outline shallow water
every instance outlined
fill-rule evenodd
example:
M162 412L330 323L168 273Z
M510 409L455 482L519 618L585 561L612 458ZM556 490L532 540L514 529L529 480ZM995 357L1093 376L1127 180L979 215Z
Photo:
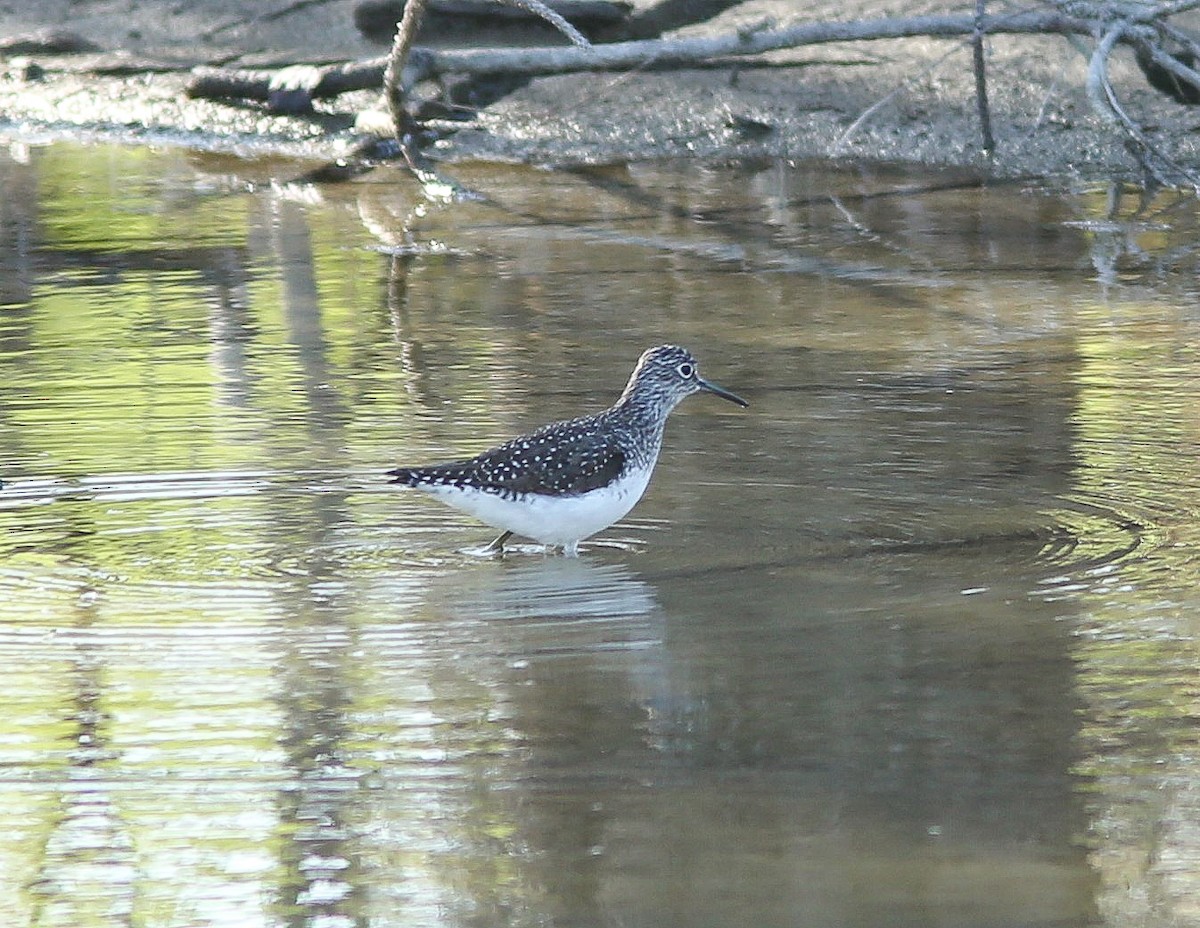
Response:
M7 673L0 685L0 893L11 926L941 926L1158 926L1200 920L1200 827L1197 648L1200 373L1195 201L1161 198L1146 207L1098 187L1068 193L978 184L963 176L779 165L643 166L557 173L478 165L455 175L482 197L451 204L387 169L340 188L271 183L303 168L145 149L14 145L0 156L0 649ZM532 426L610 403L642 348L668 340L691 346L709 377L749 398L750 410L698 396L675 412L656 478L640 506L571 561L524 546L500 561L480 552L494 532L382 478L388 466L466 455Z

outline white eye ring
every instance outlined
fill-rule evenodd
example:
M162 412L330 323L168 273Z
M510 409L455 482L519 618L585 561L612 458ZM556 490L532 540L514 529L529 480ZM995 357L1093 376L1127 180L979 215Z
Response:
M684 362L678 365L677 370L681 377L688 379L694 375L695 371L693 365L687 362Z

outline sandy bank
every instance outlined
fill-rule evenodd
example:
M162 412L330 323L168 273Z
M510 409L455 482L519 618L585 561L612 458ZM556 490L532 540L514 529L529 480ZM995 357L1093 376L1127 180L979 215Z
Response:
M1137 176L1137 169L1121 138L1092 111L1084 91L1086 58L1060 37L994 37L989 44L989 78L997 151L989 160L982 151L967 45L961 41L924 39L830 45L773 53L767 66L541 77L482 110L476 124L441 141L435 152L443 159L503 159L538 163L597 162L682 156L712 158L776 157L909 162L978 167L998 176ZM92 49L53 55L15 46L0 68L0 132L10 137L103 136L245 151L334 156L356 142L355 115L378 104L378 94L363 91L319 103L314 113L299 117L272 116L257 105L232 105L187 99L182 92L193 65L260 67L372 57L382 52L353 29L353 0L254 5L222 0L77 3L46 0L39 4L0 3L0 40L56 28L86 39ZM1115 55L1111 74L1123 102L1154 138L1184 163L1199 164L1200 112L1174 103L1149 88L1126 50ZM681 32L690 35L716 34L769 20L872 18L896 12L878 1L798 6L788 0L751 0ZM962 4L928 3L905 6L905 14L964 10ZM875 109L848 135L847 130L875 104Z

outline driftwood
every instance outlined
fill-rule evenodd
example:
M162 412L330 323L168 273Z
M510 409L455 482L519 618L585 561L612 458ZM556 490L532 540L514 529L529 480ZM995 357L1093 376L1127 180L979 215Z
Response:
M925 37L969 37L972 43L977 103L985 151L995 147L991 132L983 54L983 38L1004 35L1054 34L1094 38L1096 43L1089 63L1087 93L1094 110L1123 135L1152 183L1185 183L1200 190L1200 179L1158 150L1121 105L1107 75L1107 59L1119 44L1129 45L1150 84L1185 105L1200 101L1200 74L1191 66L1200 60L1200 45L1169 23L1170 16L1200 7L1200 0L1179 0L1158 5L1107 0L1103 2L1063 2L1053 8L1002 15L986 15L984 0L977 0L974 14L947 14L842 22L805 23L783 27L763 26L715 36L655 39L592 45L538 0L500 0L538 13L567 34L575 44L569 47L444 49L415 46L413 40L422 9L429 0L409 0L391 55L361 62L292 72L282 90L278 73L198 68L186 92L193 97L256 100L287 109L354 90L384 87L401 145L412 138L414 125L404 111L407 94L419 81L457 75L545 75L576 72L699 66L717 59L745 58L779 50L827 43Z
M782 49L839 42L908 38L921 36L954 37L972 36L977 30L987 35L1051 33L1089 35L1096 31L1094 22L1049 10L1004 16L940 15L828 23L808 23L779 28L748 29L720 36L647 40L575 47L446 49L411 47L405 66L407 87L422 80L458 74L493 74L514 73L534 75L635 69L649 64L686 66L718 57L752 56ZM237 98L265 102L270 98L271 72L198 67L187 89L189 97L219 99ZM389 55L360 62L324 68L311 90L312 98L327 98L355 90L381 87Z

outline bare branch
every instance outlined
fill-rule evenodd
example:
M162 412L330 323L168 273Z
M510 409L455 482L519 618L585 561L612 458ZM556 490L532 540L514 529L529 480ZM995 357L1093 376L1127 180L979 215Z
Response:
M899 96L905 89L905 83L924 78L933 73L950 57L960 52L960 48L956 47L948 51L932 62L920 72L909 76L907 81L895 87L888 93L877 100L860 113L838 138L834 144L834 150L841 149L869 120L875 113Z
M1118 23L1104 34L1094 50L1090 60L1086 82L1086 90L1093 109L1100 118L1113 125L1120 126L1123 113L1115 103L1115 98L1107 74L1107 60L1116 44L1124 35L1125 27L1124 23Z
M560 14L539 0L498 0L503 4L511 6L530 12L546 21L564 35L574 46L588 48L591 43L572 25Z
M837 23L815 23L706 37L641 41L596 45L589 49L559 48L429 50L427 77L452 73L501 73L544 74L623 69L640 66L651 60L684 65L717 56L743 56L809 45L836 42L891 39L921 36L945 37L973 35L977 25L974 15L934 15ZM1092 33L1094 27L1087 21L1052 12L1039 12L984 17L981 30L988 34Z
M399 24L383 75L384 90L395 136L402 148L407 150L415 128L405 106L406 91L415 81L406 72L409 55L423 16L427 0L407 0L403 16Z
M717 36L648 40L569 48L461 49L411 49L406 67L405 87L423 79L455 73L516 73L538 75L584 71L623 70L643 66L650 62L685 66L715 58L754 55L781 49L836 42L881 40L921 36L947 37L972 35L979 28L988 35L1053 33L1091 35L1094 29L1092 22L1051 11L1038 11L1004 16L986 16L979 25L973 15L937 15L837 23L810 23L775 29L746 30ZM186 92L192 97L215 98L237 97L266 101L271 77L265 72L198 69ZM387 59L380 58L329 69L313 93L314 97L330 97L349 90L380 86Z
M1103 35L1090 59L1086 85L1087 94L1098 116L1123 131L1129 140L1129 148L1146 173L1148 179L1164 187L1174 186L1182 178L1192 187L1200 190L1200 178L1159 150L1145 135L1137 124L1123 109L1109 80L1107 72L1107 60L1116 44L1126 38L1131 25L1124 21L1117 21Z
M985 14L986 0L976 0L975 21L975 29L972 36L973 66L975 78L976 100L980 121L983 151L990 156L995 150L996 145L992 130L987 91L983 25Z
M191 98L221 100L235 98L264 102L268 101L276 71L217 68L202 66L193 69L192 77L184 91ZM316 69L320 75L319 80L309 89L312 99L324 99L359 90L376 89L382 87L387 58L378 58L370 61L349 63Z
M1200 0L1176 0L1176 2L1168 3L1153 8L1151 18L1161 20L1180 13L1200 8Z

